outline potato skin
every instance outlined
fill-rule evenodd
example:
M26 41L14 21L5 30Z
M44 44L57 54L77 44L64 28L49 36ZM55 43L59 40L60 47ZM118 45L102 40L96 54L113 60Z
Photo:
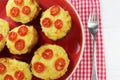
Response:
M38 34L36 29L32 26L24 25L20 25L22 26L19 26L15 28L10 31L9 30L9 34L11 32L16 32L17 34L17 39L13 41L11 41L9 40L9 36L7 36L7 39L6 44L10 52L10 53L19 55L23 54L27 54L26 53L31 51L31 50L36 44L38 40ZM23 50L18 51L15 47L15 42L20 39L21 39L25 41L25 46ZM27 35L23 36L20 36L18 33L18 29L23 26L26 26L28 28L28 32Z
M14 77L15 72L20 70L21 71L24 73L24 79L22 80L31 80L32 79L32 75L30 71L30 67L29 64L28 64L25 62L20 61L15 59L7 58L0 58L0 64L4 64L6 67L6 72L4 74L0 75L0 79L3 80L4 80L4 76L8 74L12 76L14 80L16 80L15 75Z
M41 9L38 4L36 0L23 0L24 2L20 5L16 5L14 1L15 0L8 0L6 7L6 12L8 17L9 17L16 22L20 22L24 24L29 22L33 20L35 17L36 19L36 17L41 10ZM20 8L19 9L19 15L17 17L13 17L10 13L10 10L14 7ZM29 6L30 8L30 14L26 15L22 13L22 8L25 6Z
M57 79L64 75L67 71L67 69L69 65L69 63L70 61L66 52L62 47L54 44L45 44L47 45L43 45L35 51L34 55L31 61L31 66L32 74L37 77L43 79L51 80L52 79ZM65 65L64 69L60 71L56 70L55 67L55 61L60 58L63 58L64 59L66 64ZM36 62L40 62L44 64L45 66L45 68L43 72L41 73L37 73L34 69L34 63ZM50 60L49 58L48 60L42 57L42 53L47 49L51 49L53 52L53 56Z
M66 36L68 32L69 32L71 28L71 23L72 25L71 21L72 23L71 17L68 11L65 11L62 7L58 6L60 7L60 11L58 15L54 16L53 17L50 13L51 8L55 5L52 6L43 12L41 18L40 19L40 23L42 27L42 30L46 36L50 39L54 41L61 39ZM48 28L44 27L44 24L43 26L42 22L45 18L49 18L52 22L51 26ZM63 25L61 29L56 29L54 25L54 24L57 19L60 19L63 23Z
M10 29L9 28L9 23L3 19L0 18L0 34L4 35L3 36L3 40L1 41L0 42L0 52L4 49L6 41L6 38Z

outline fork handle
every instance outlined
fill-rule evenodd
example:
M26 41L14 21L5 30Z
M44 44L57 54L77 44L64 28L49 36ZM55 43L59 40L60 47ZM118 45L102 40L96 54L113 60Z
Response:
M96 37L97 36L93 35L93 55L92 59L93 57L92 66L92 80L98 80L97 71L96 56Z

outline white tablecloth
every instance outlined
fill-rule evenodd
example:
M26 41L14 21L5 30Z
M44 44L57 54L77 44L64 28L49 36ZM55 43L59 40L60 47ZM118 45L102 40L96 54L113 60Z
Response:
M106 62L107 76L107 80L120 80L120 0L101 0L101 12L102 16L103 30L104 45L105 49L103 50L105 50Z

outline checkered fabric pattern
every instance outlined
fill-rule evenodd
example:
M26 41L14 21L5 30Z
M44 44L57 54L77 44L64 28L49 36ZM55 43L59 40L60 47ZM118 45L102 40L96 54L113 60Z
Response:
M100 11L100 1L98 0L67 0L70 1L77 11L78 11L79 15L80 16L84 27L85 37L85 47L82 59L78 67L74 73L69 80L91 80L92 68L92 52L93 48L92 47L92 39L91 34L90 34L88 29L87 24L88 17L91 11L91 9L94 9L95 8L97 12L98 16L99 24L99 28L98 32L96 36L97 36L96 43L97 47L96 45L97 62L97 66L98 80L106 80L106 74L105 59L103 45L102 30L101 18Z

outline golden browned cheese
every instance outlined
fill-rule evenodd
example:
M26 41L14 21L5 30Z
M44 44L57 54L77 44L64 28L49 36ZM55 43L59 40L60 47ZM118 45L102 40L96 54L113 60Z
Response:
M3 36L3 38L0 42L0 51L2 51L5 45L7 35L9 31L9 26L8 22L0 18L0 34L4 35Z
M14 21L23 23L27 23L34 19L38 14L39 13L41 9L38 4L36 0L23 0L23 3L20 5L16 5L14 1L15 0L8 0L8 2L6 6L6 10L7 16L14 20ZM17 17L13 17L10 13L10 12L13 7L15 7L19 8L19 15ZM27 15L26 15L22 13L22 8L25 6L29 6L30 8L30 13Z
M24 79L21 80L31 80L32 79L32 75L30 71L30 66L26 63L21 61L15 60L17 59L5 58L0 58L0 64L2 64L6 67L6 71L4 73L0 74L0 80L4 80L4 77L8 74L12 76L14 80L18 80L15 78L15 72L18 71L22 71L24 75Z
M31 67L33 75L39 78L47 80L57 79L64 75L67 71L69 64L70 61L66 52L63 47L53 44L48 44L44 45L37 49L37 52L36 50L32 59L31 64L32 67ZM55 65L56 60L60 58L63 58L65 61L65 65L63 69L64 70L56 70ZM36 72L35 68L34 70L34 64L37 62L43 63L45 67L43 72L40 73ZM43 52L47 49L51 49L53 51L53 55L51 59L46 59L42 56Z
M55 15L57 16L52 16L50 13L50 11L53 6L51 6L51 7L43 12L41 18L40 19L40 23L42 27L42 30L47 37L52 40L55 41L64 37L65 37L71 28L71 21L72 23L71 17L68 11L65 11L62 7L58 6L60 7L60 11L59 14ZM49 18L52 22L52 23L49 28L44 27L44 24L43 26L42 22L45 18ZM60 29L55 28L54 23L54 22L58 19L62 20L63 24L62 28Z
M10 53L19 55L23 54L27 54L26 53L31 51L31 50L36 44L38 40L38 34L36 30L33 26L32 26L23 25L19 26L15 28L8 32L11 33L9 32L13 32L17 33L17 38L13 41L9 40L9 36L8 34L6 44L10 52ZM25 47L21 50L17 50L15 47L15 42L19 40L20 39L24 40L25 44ZM18 30L21 26L22 28L22 26L26 26L28 29L28 31L26 35L24 36L19 35Z

